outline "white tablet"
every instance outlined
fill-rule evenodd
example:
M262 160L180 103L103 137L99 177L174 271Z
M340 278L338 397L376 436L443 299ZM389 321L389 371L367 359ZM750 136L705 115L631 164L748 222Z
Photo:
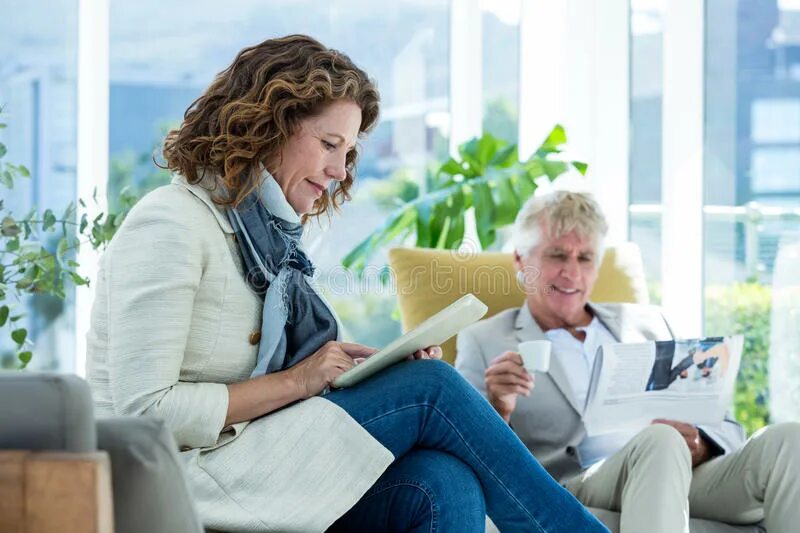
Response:
M389 344L388 346L336 378L332 384L337 388L343 388L352 386L381 370L404 359L419 350L431 346L440 345L455 335L465 327L481 319L488 310L487 306L472 294L467 294L427 319L415 328Z

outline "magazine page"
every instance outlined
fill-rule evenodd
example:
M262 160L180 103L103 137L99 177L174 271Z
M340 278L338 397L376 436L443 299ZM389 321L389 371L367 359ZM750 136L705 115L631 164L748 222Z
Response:
M648 426L654 418L666 418L694 424L720 424L732 403L735 382L740 363L744 337L738 336L637 343L620 343L603 345L596 359L584 414L584 422L589 436L624 430L636 430Z

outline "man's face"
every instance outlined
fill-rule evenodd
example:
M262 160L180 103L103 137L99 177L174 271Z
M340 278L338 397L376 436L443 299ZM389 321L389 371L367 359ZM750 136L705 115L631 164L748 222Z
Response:
M524 256L515 258L515 267L524 273L525 285L528 304L536 320L542 325L546 324L552 327L561 327L574 324L584 316L585 307L597 277L597 244L595 240L573 231L559 238L550 237L545 223L540 226L540 242Z

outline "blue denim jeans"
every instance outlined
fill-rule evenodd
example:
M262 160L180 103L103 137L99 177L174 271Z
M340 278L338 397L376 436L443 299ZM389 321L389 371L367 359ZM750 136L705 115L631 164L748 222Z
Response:
M324 397L341 407L395 456L396 460L354 507L334 524L330 531L364 531L467 532L484 530L484 515L488 514L501 532L608 532L606 528L548 474L486 400L448 364L442 361L422 360L403 362L385 370L353 388L333 391Z

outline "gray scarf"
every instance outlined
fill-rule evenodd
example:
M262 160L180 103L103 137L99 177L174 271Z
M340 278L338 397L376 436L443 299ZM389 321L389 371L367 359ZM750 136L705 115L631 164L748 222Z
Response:
M239 206L228 210L228 217L234 229L244 262L247 284L264 299L262 318L262 335L259 346L257 362L252 377L289 368L315 352L326 342L338 339L339 331L336 318L332 310L311 285L314 267L301 247L302 224L272 176L266 173L261 189L251 192Z

